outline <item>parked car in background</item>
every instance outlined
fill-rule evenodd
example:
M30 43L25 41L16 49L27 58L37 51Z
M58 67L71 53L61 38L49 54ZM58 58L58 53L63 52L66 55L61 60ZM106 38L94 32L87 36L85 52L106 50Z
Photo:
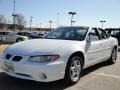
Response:
M118 41L119 46L120 44L120 28L116 29L117 28L108 28L110 29L105 29L105 31L107 31L110 36L115 37Z
M0 36L0 46L4 40L3 41L3 36Z
M39 35L37 33L33 32L18 32L17 34L22 36L26 36L30 38L28 39L32 39L41 38L43 34Z
M0 41L3 41L3 37L1 35L0 37Z
M0 41L1 43L5 41L7 39L5 37L1 36L0 37Z
M102 29L93 27L61 27L54 30L44 36L43 39L37 39L29 40L17 43L12 45L5 49L3 56L0 58L1 66L1 67L6 74L14 77L25 79L38 81L43 82L48 82L57 80L62 79L64 78L66 82L73 83L77 83L79 80L82 73L82 70L86 68L101 62L106 61L109 63L114 64L116 61L118 44L117 39L108 36L106 32Z
M5 32L1 31L3 32L0 31L0 36L5 38L4 42L7 43L13 43L22 41L27 40L28 40L28 37L19 35L16 34L16 32L8 31L3 31Z

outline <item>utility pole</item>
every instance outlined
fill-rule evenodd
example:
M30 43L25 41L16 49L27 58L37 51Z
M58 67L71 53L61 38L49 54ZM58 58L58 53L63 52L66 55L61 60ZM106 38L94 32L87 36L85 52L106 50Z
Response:
M31 30L31 26L33 17L30 17L30 32Z
M99 21L102 23L102 30L104 27L104 23L107 21L101 21L103 20Z
M51 25L52 27L52 22L54 21L50 20L49 22L50 26L50 30L52 28Z
M74 23L73 19L73 16L76 15L76 12L69 12L68 14L72 15L71 16L71 26L73 26L73 21Z
M7 25L7 29L9 32L9 27L11 23L11 22L8 18Z

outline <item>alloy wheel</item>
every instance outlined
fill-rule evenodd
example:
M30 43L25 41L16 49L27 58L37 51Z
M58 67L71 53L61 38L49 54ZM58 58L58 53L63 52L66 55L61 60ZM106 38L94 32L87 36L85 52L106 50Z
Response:
M71 64L70 69L70 76L71 80L75 82L78 81L78 80L80 76L81 69L81 65L80 60L79 61L76 57L76 60L75 58Z

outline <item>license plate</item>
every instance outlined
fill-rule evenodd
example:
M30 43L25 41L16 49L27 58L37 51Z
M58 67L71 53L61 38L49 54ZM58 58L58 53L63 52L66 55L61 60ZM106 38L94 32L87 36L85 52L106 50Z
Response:
M14 72L14 68L12 64L12 63L5 62L4 65L5 66L4 70L8 72Z

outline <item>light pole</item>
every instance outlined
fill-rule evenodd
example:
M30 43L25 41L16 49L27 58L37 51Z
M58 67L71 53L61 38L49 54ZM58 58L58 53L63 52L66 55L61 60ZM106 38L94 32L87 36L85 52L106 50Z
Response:
M16 24L15 20L17 16L17 14L12 14L13 18L13 19L14 31L16 30Z
M42 23L40 23L40 31L41 29Z
M103 20L99 21L102 23L102 28L104 28L104 23L107 21L101 21Z
M52 22L54 21L50 20L49 22L50 26L50 30L52 28L51 25L52 27Z
M13 3L13 15L12 13L13 19L14 30L15 32L16 27L15 23L16 11L15 12L16 8L16 0L14 0Z
M59 25L59 19L60 13L57 13L57 28Z
M73 24L74 23L77 21L72 21L72 26Z
M71 16L71 27L73 24L73 16L76 15L76 12L69 12L68 14L72 15Z
M30 17L30 32L31 30L31 25L33 17Z

